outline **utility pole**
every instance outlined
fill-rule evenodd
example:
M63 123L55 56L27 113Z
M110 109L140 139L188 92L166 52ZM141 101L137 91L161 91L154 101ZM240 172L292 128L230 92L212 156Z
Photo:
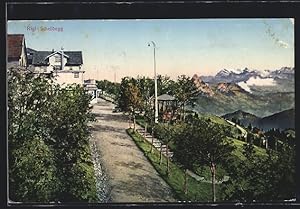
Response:
M154 74L155 90L155 121L154 119L155 123L158 123L158 101L157 96L158 98L157 93L157 81L156 66L156 53L155 55L156 44L152 41L149 43L148 44L149 47L152 43L153 47L154 57Z

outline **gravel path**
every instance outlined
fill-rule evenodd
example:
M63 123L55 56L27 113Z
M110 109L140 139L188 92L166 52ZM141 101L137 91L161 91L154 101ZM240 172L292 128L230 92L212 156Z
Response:
M125 130L129 127L128 118L121 113L112 113L114 105L103 100L98 100L99 102L93 106L93 112L96 116L97 122L92 123L93 136L100 153L103 166L108 177L108 181L111 187L110 200L112 202L176 202L170 188L166 183L159 175L133 141L127 134Z

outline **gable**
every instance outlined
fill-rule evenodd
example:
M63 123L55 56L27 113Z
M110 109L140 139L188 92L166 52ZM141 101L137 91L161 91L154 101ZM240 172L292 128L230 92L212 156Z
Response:
M23 47L24 35L22 34L9 34L7 35L7 39L8 57L8 61L18 61L20 59L22 52Z
M33 53L32 58L32 64L35 65L49 65L49 59L50 55L52 56L57 53L55 53L51 51L37 51ZM70 66L82 65L83 63L82 56L82 52L80 51L64 51L64 54L67 59L66 67L72 65Z
M58 51L57 51L55 52L54 52L46 57L45 59L47 59L57 54L62 55L62 52ZM69 58L69 56L64 53L63 55L64 57Z

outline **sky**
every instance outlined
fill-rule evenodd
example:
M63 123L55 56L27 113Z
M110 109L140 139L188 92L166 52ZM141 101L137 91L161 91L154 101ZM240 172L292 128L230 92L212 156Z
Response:
M120 81L122 77L139 75L153 77L154 73L153 67L154 54L152 45L148 46L149 41L154 41L156 45L156 70L158 74L167 75L174 79L179 75L184 74L190 76L197 75L214 75L222 69L242 69L246 68L261 70L267 69L272 70L278 69L284 66L294 67L294 23L292 18L266 18L262 19L176 19L118 20L34 20L8 21L7 34L25 34L26 46L38 50L60 50L62 46L66 51L82 51L85 72L84 79L104 79Z

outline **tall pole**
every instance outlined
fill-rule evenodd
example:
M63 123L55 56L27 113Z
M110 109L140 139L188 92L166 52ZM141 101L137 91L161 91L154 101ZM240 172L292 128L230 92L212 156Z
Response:
M154 52L154 74L155 90L155 121L154 119L155 123L158 123L158 101L157 96L158 98L157 93L157 81L156 66L156 55L155 53L156 45L152 40L151 42L153 46ZM150 46L150 43L147 45Z

